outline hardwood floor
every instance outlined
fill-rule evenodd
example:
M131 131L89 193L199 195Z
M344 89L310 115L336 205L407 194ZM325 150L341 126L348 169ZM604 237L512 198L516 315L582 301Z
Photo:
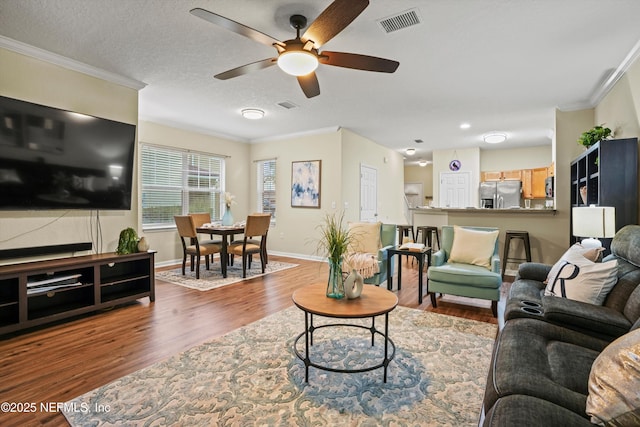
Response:
M150 304L147 298L128 305L14 335L0 337L0 402L14 402L17 412L0 411L0 426L68 426L66 420L55 406L144 367L293 305L290 297L294 290L309 283L326 280L328 269L325 263L271 256L275 260L296 263L299 267L205 292L190 289L156 280L156 302ZM463 298L446 297L438 299L438 308L432 308L428 296L419 306L417 295L417 266L403 259L402 290L398 292L399 305L493 323L498 323L491 313L490 302ZM48 404L51 411L46 411L40 406ZM499 303L499 318L504 307Z

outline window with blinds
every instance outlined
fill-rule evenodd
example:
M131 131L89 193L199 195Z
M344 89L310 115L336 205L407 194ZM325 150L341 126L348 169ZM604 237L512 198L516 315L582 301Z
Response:
M275 158L270 160L262 160L257 162L257 193L258 199L257 201L258 211L264 213L270 213L272 223L275 222L276 214L276 162Z
M222 215L222 200L224 192L224 175L225 159L202 153L192 152L146 144L141 145L142 215L142 222L143 228L160 228L170 226L175 226L174 216L197 212L210 212L212 220L219 220Z

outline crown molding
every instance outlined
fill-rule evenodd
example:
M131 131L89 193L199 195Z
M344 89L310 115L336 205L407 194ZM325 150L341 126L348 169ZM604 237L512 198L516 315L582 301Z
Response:
M251 143L261 143L302 137L316 135L338 132L341 128L340 126L332 126L328 127L298 132L287 134L283 134L279 135L260 138L250 140Z
M147 86L146 83L98 68L36 47L4 36L0 36L0 47L9 50L44 61L75 71L113 83L133 89L140 90Z
M599 104L612 89L619 80L640 56L640 40L633 47L618 67L606 78L601 86L595 90L590 99L590 103L593 107Z

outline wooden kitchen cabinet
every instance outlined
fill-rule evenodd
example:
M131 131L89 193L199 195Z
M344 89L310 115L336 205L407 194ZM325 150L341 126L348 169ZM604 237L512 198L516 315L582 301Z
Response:
M531 182L532 192L532 198L546 198L545 183L546 179L548 176L548 167L543 168L536 168L532 169L532 178Z
M523 170L512 170L510 171L497 171L481 172L481 181L492 181L513 180L523 180L522 174Z
M502 179L502 172L497 171L495 172L481 172L481 180L482 182L487 181L498 181Z
M523 177L522 176L522 170L511 170L509 171L503 171L502 174L502 180L517 180L522 181Z

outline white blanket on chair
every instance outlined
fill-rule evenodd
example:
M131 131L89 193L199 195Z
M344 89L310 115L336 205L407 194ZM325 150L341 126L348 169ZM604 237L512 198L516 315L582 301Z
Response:
M376 255L369 253L351 253L346 255L343 265L343 272L348 273L353 269L362 275L364 279L370 278L380 271Z

